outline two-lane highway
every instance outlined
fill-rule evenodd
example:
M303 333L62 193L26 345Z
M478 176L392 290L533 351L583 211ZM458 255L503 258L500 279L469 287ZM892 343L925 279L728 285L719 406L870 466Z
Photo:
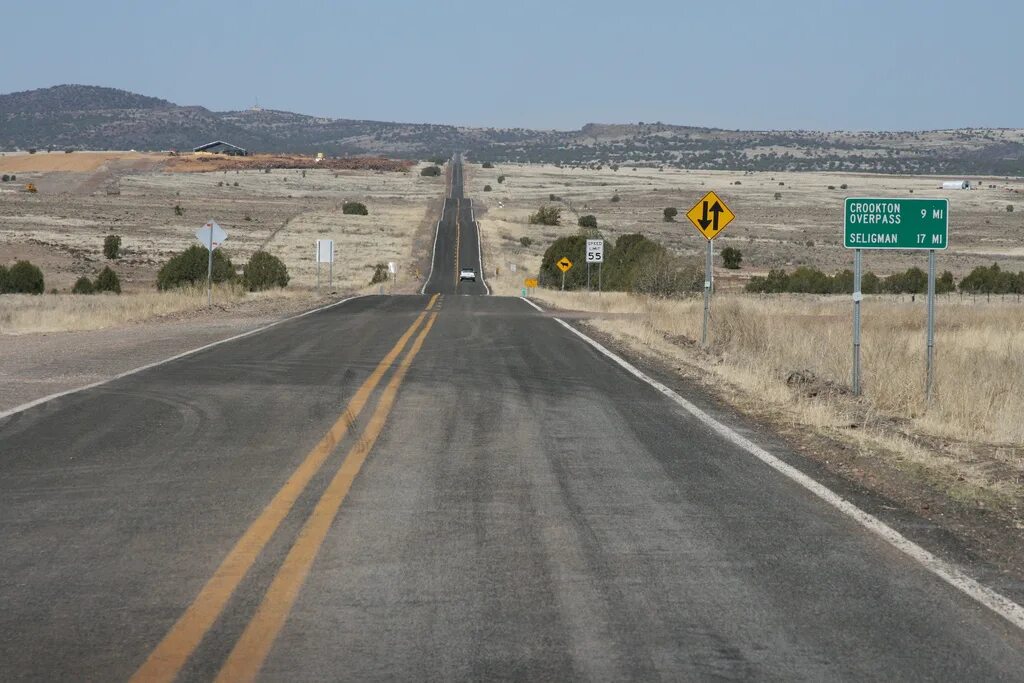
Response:
M422 290L423 294L468 294L473 295L490 294L483 271L482 250L472 200L464 197L461 158L455 157L452 163L450 196L445 200L441 218L436 228L431 257L431 266L427 280ZM461 269L472 269L477 277L475 281L460 279Z
M433 271L424 296L359 298L151 369L0 419L0 678L6 680L478 680L495 678L538 680L1022 680L1024 640L1019 630L832 505L769 466L527 302L513 298L456 295L487 291L455 282L457 255L478 232L462 211L461 182L439 225Z

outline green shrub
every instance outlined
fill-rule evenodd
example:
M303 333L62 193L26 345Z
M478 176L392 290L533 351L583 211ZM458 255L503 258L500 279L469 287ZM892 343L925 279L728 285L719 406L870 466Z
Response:
M0 265L0 294L7 293L9 290L9 271L7 267L3 265Z
M774 195L774 199L777 200L781 200L782 197L782 193L780 192L775 192Z
M1011 214L1014 210L1014 206L1012 204L1008 204L1006 207L1006 211Z
M175 215L178 216L183 216L185 212L185 210L179 205L175 205L174 210Z
M432 165L426 167L421 170L421 176L435 177L441 175L441 169L436 165Z
M584 215L579 217L577 222L579 227L583 228L596 229L598 228L598 223L596 217L593 215Z
M530 247L533 243L533 239L528 236L524 236L519 239L521 245L524 247Z
M370 281L370 285L386 282L389 278L389 273L387 264L379 263L373 267L374 271Z
M72 289L72 294L83 294L87 295L95 293L95 288L91 279L86 276L82 276L76 281Z
M969 274L962 279L959 285L961 291L976 294L1000 294L1009 293L1024 294L1024 271L1015 275L1011 272L1002 270L995 262L991 267L980 266L976 268Z
M724 267L728 269L738 269L741 267L742 259L742 255L741 251L732 247L726 247L721 254Z
M160 269L157 276L157 289L166 290L176 287L206 283L208 268L208 251L204 246L196 244L190 247L184 251L171 257ZM235 268L230 260L221 249L215 249L213 253L213 261L212 280L216 283L230 281L236 278Z
M549 201L553 202L560 201L561 201L561 197L553 193L549 193Z
M5 291L9 293L42 294L45 290L43 274L40 268L27 261L19 261L7 271Z
M105 266L96 279L95 288L95 292L110 292L120 294L121 290L120 282L118 276L109 266Z
M489 162L485 162L482 164L482 168L487 169L493 169L494 167L493 163Z
M277 257L272 255L265 251L261 250L254 253L243 268L243 284L250 291L259 291L277 287L284 288L290 280L285 264Z
M343 202L342 210L343 214L352 215L368 215L367 207L363 203L354 201Z
M677 208L673 207L668 207L663 210L663 218L664 222L673 222L675 218L678 214Z
M104 238L103 250L104 256L108 259L112 260L120 258L121 237L116 235L109 235Z
M529 216L529 224L538 224L550 226L556 226L560 225L560 219L561 209L553 206L541 206L536 213Z
M621 201L620 195L614 194L610 201L613 203L617 203Z
M688 265L681 258L672 255L666 250L661 250L645 261L637 268L630 290L634 292L656 297L671 297L702 290L704 277L703 269L692 264Z
M497 182L500 184L504 182L506 178L506 176L504 175L499 175L497 178Z
M485 185L483 189L484 192L491 192L492 190L492 186L488 184L489 185Z
M0 176L0 180L2 180L2 182L9 182L11 177L7 174L2 174L4 175Z

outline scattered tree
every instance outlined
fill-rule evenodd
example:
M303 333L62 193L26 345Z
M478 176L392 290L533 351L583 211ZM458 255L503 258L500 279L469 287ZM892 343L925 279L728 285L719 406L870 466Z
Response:
M484 186L483 191L486 192L491 192L492 190L492 186L488 184Z
M45 292L44 279L41 269L28 261L21 260L16 262L7 272L4 293L42 294Z
M182 286L203 284L207 280L209 252L205 246L196 244L173 256L159 269L157 276L157 289L164 290ZM236 276L235 268L229 258L222 249L214 249L213 256L212 282L219 283L234 280Z
M674 207L668 207L663 209L663 218L664 222L673 222L675 218L678 214L678 210Z
M368 210L364 203L354 201L343 202L342 209L343 214L350 215L368 215Z
M109 235L104 238L103 250L104 256L109 260L114 260L120 258L121 237L117 235Z
M265 251L259 250L253 254L243 268L242 282L249 291L260 291L275 287L284 288L290 280L285 264L277 257Z
M373 267L374 271L370 283L371 285L386 282L389 278L389 273L387 264L379 263Z
M75 283L72 289L72 294L82 294L89 295L95 293L95 288L91 279L86 276L81 276Z
M560 225L560 219L561 209L553 206L541 206L536 213L529 216L529 224L538 224L550 226L556 226Z
M421 170L421 176L436 177L441 175L441 169L436 165L432 165L426 167Z
M579 227L583 228L596 229L598 228L598 224L596 216L587 214L579 217L577 222Z
M176 204L174 208L174 212L176 216L183 216L185 212L184 208L182 207L178 204Z
M721 254L724 267L728 269L738 269L741 267L742 259L742 255L741 251L732 247L726 247Z
M504 175L499 175L497 178L497 182L500 184L504 182L506 178L506 176Z
M494 167L493 163L491 162L485 162L482 164L482 168L487 169L493 169Z
M121 290L120 282L118 276L109 266L105 266L96 278L95 289L96 292L110 292L120 294Z
M533 243L533 239L528 236L522 236L519 241L523 247L530 247Z

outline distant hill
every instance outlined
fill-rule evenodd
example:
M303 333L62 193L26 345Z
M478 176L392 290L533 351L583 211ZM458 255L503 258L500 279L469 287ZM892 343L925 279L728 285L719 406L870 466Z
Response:
M255 151L312 153L321 151L331 155L385 155L402 158L427 158L464 150L472 160L499 162L541 162L571 165L670 166L699 169L784 171L804 170L959 175L1024 175L1024 129L965 129L913 132L735 131L654 123L622 124L588 124L576 131L475 128L326 118L273 110L214 112L200 106L182 106L160 99L111 88L77 85L61 85L50 88L0 95L0 150L29 149L188 149L220 138Z

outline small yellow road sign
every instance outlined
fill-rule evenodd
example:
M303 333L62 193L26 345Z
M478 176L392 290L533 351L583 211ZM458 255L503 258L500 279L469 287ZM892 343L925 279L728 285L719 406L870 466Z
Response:
M735 216L725 203L713 191L708 193L687 212L687 217L697 230L708 240L713 240L732 222Z
M571 267L572 269L573 264L567 257L563 257L555 264L563 273L567 272Z
M538 280L535 278L525 278L524 281L524 285L529 288L536 288L538 285Z

